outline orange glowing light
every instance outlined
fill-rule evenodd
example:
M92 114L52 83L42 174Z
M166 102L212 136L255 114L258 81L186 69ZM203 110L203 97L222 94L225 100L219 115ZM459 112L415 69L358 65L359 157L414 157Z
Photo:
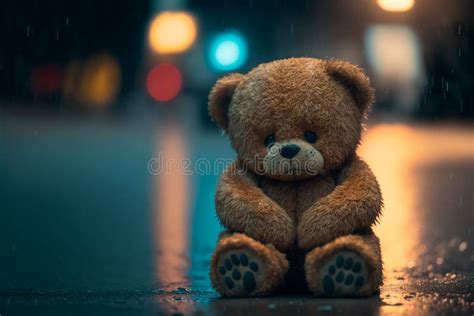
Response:
M413 8L415 0L377 0L378 5L384 10L386 11L393 12L405 12L410 10Z
M185 51L190 48L195 41L197 34L197 27L194 18L189 14L185 12L171 12L164 12L155 17L150 25L148 37L150 47L156 52L160 54L165 54L180 53Z
M79 93L78 98L83 103L97 107L105 107L114 101L120 89L121 83L121 73L119 64L114 58L107 54L102 54L92 58L84 64L84 68L82 69L79 81Z

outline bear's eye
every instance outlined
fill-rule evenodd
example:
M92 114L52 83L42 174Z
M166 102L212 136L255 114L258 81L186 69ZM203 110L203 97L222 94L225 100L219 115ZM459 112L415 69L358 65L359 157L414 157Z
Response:
M315 133L311 131L306 131L304 135L305 140L310 143L315 143L317 139L317 137Z
M264 143L264 144L266 147L270 147L274 144L276 140L275 141L275 137L272 133L272 135L269 135L265 138Z

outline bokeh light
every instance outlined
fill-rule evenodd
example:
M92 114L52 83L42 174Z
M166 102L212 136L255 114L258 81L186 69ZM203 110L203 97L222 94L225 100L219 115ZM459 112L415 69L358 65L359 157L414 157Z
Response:
M149 73L146 80L146 84L147 90L151 97L156 100L162 102L170 101L176 97L179 93L181 89L182 85L182 76L181 72L177 67L172 64L168 63L162 63L153 67Z
M378 5L384 10L386 11L393 12L405 12L410 10L413 8L415 0L377 0Z
M31 88L33 93L42 95L46 94L50 94L58 91L61 89L63 77L62 69L58 65L54 64L42 64L33 69L30 80L31 80Z
M196 39L197 31L197 26L193 17L189 14L185 12L171 12L167 11L159 14L153 19L149 29L149 33L148 38L150 47L156 52L160 54L165 54L180 53L185 51L190 48Z
M109 104L115 100L121 87L121 71L118 62L111 56L107 54L100 54L88 60L83 67L80 74L78 94L78 99L85 104L97 107L103 107Z
M385 81L398 82L403 82L416 79L420 77L422 72L421 67L422 62L420 45L415 33L409 27L401 25L374 25L367 30L365 42L369 64L378 78Z
M228 71L236 69L242 66L246 62L248 54L248 48L246 39L238 32L227 32L219 35L212 41L209 54L211 66L217 70Z

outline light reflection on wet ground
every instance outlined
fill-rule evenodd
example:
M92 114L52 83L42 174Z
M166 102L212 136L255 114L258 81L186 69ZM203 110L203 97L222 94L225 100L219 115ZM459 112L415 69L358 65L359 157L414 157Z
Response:
M309 297L279 297L248 299L220 299L211 288L207 277L209 260L220 230L213 211L213 197L218 174L183 175L175 164L166 172L152 177L144 172L149 158L163 153L164 159L199 158L215 159L234 156L226 139L210 132L189 131L177 125L166 125L153 131L154 139L143 140L147 128L120 138L121 146L112 144L106 157L91 153L86 162L72 161L67 167L83 174L69 174L71 181L88 178L90 164L102 159L96 166L102 173L94 187L98 192L107 184L113 191L100 196L90 195L80 185L73 188L80 193L69 193L69 189L55 191L65 200L77 194L92 199L88 201L53 203L52 215L46 219L49 231L35 230L35 224L27 224L34 234L45 233L36 241L20 236L17 227L6 231L9 235L0 245L8 251L5 265L10 273L2 273L0 313L48 313L137 314L182 313L243 315L256 314L329 312L339 314L354 312L370 315L398 315L459 313L469 315L474 312L473 282L474 242L472 234L474 202L472 191L474 175L474 128L437 125L374 124L367 132L359 152L371 166L379 179L385 199L384 215L376 230L381 239L385 266L385 285L380 294L368 299L320 299ZM37 144L30 145L25 134L33 133L35 129L8 127L5 136L17 136L15 141L4 139L6 164L10 169L2 188L8 185L23 192L28 198L27 185L32 183L26 176L21 183L13 180L19 177L14 167L34 167L39 163L47 170L65 158L81 155L81 151L67 147L59 154L44 146L54 139L59 146L69 142L71 135L58 139L54 130ZM41 205L52 206L39 197L55 186L47 181L41 189L39 178L49 174L30 169L37 191L30 202L17 206L11 191L5 196L12 209L3 216L5 225L20 225L26 218L13 213ZM70 263L65 267L50 258L58 252L65 257L77 254L55 239L57 234L68 241L69 248L80 243L82 252L88 259L82 264ZM93 150L103 152L100 142L117 141L110 132L133 130L130 126L109 126L110 131L98 133ZM34 260L41 249L48 258L40 258L41 266L29 267L26 263L16 270L19 261ZM111 163L108 158L122 153L129 156L108 169L104 166ZM46 266L55 266L57 279L40 277L47 271ZM83 216L69 219L62 213L64 207L71 212L82 212ZM96 127L84 127L79 139L89 132L97 133ZM133 192L122 195L122 189L130 187L130 181L136 186ZM92 149L89 142L75 143L85 151ZM73 222L76 226L76 234L63 233ZM53 170L50 175L64 181L61 170ZM115 200L114 213L101 214ZM43 216L33 215L32 220L41 224ZM113 171L118 167L131 169L127 173ZM108 269L94 268L94 264L108 264ZM24 156L39 153L40 161ZM38 274L38 282L27 281ZM151 213L142 213L147 204ZM44 247L51 242L52 251ZM51 163L49 155L58 160ZM72 281L74 275L84 276ZM135 146L123 146L124 141ZM96 224L81 230L91 222ZM11 250L12 243L19 249ZM130 203L136 198L140 203Z
M360 153L372 167L380 182L385 200L384 216L375 229L381 240L384 262L386 280L380 296L382 300L381 313L392 312L436 314L442 310L453 312L466 312L473 307L473 274L474 258L472 248L474 239L472 234L474 201L472 194L474 170L474 135L471 128L457 128L446 126L378 125L369 130L360 149Z
M468 180L474 174L474 135L470 129L457 129L446 127L441 128L432 126L416 127L401 125L380 125L372 127L365 136L359 154L369 163L379 180L383 193L385 207L382 220L376 228L376 232L381 239L385 269L390 270L416 266L420 252L427 252L427 242L431 242L449 229L450 236L444 234L444 238L472 238L469 225L469 213L462 213L474 206L473 198L471 194L473 182ZM458 222L443 228L444 221L433 231L434 220L440 217L453 215L457 212L461 213L457 215ZM456 231L452 231L451 227L457 227ZM441 202L444 209L439 208Z
M154 244L156 253L155 262L157 283L163 283L170 284L178 282L183 286L189 286L182 277L186 272L187 260L183 260L188 251L189 233L188 225L189 221L188 203L189 189L188 181L190 177L180 171L178 163L170 163L162 166L163 170L155 170L153 186L154 190L152 194ZM157 132L157 138L159 142L156 147L155 156L164 161L175 162L183 161L187 156L183 133L173 124Z

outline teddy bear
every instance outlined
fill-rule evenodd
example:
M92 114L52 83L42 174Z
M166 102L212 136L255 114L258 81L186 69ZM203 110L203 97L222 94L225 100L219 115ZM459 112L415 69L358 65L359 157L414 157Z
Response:
M324 60L313 58L289 58L261 64L246 74L230 74L217 81L209 95L209 115L228 136L238 157L223 173L218 183L215 201L217 217L226 230L221 234L210 264L210 277L213 286L223 297L262 296L283 292L307 292L319 296L369 296L378 291L383 282L381 253L379 240L371 228L379 219L383 201L378 183L370 168L356 153L364 123L374 99L374 92L368 78L360 68L348 62L334 59Z

